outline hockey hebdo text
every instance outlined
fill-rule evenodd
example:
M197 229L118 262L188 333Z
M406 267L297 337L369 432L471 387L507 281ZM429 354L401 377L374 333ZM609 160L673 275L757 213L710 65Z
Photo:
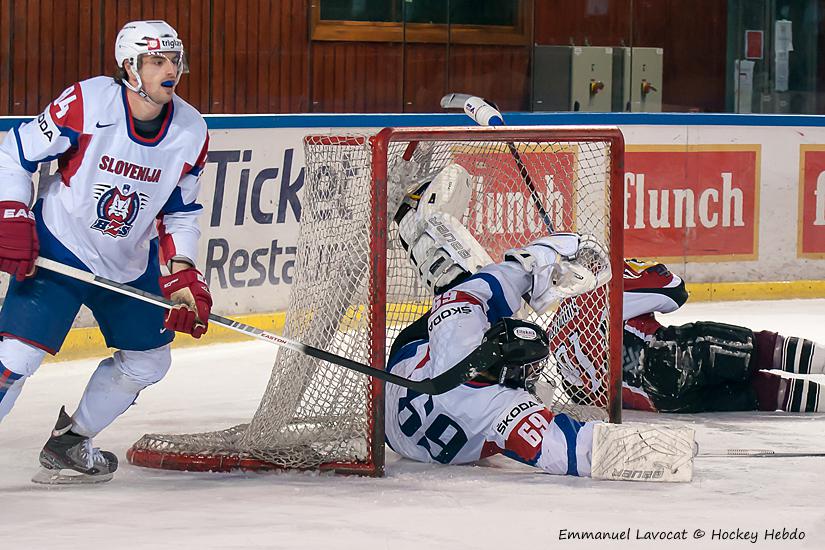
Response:
M697 540L755 544L759 542L785 544L795 541L804 541L807 535L805 531L799 528L773 527L748 529L736 528L731 529L719 528L710 528L706 530L701 528L666 530L651 530L629 527L622 530L580 530L563 528L558 530L558 540L575 542L584 541L598 541L602 542L619 541L647 541L651 542L670 541L693 541Z

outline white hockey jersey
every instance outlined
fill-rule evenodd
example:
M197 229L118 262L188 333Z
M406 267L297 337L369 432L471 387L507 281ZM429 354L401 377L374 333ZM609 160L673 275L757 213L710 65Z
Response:
M108 77L96 77L70 86L34 120L10 131L0 147L0 200L14 200L29 204L31 200L31 177L39 163L58 159L59 179L41 183L40 196L43 200L42 218L48 230L95 274L120 282L130 282L144 273L149 260L150 240L159 235L164 258L183 257L195 262L200 234L197 219L203 208L197 203L198 179L205 163L208 146L207 128L202 116L181 98L174 96L156 139L144 139L136 133L126 96L126 89Z
M470 382L440 395L422 394L388 383L385 390L385 432L388 445L401 455L418 461L456 464L472 462L499 453L555 474L589 475L592 440L592 423L580 424L563 415L555 415L526 390L509 388L496 384ZM511 316L523 306L522 295L530 286L530 277L515 263L489 265L470 279L435 298L428 322L428 338L410 342L395 352L387 367L392 373L416 380L435 377L453 366L479 345L486 330L502 317Z

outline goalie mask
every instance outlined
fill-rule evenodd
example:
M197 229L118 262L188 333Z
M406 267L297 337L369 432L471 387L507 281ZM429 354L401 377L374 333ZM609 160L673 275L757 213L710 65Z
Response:
M174 28L164 21L158 20L136 21L126 23L117 35L115 47L115 57L119 68L124 69L124 62L129 61L131 65L129 71L137 79L137 86L132 85L124 78L123 85L135 92L148 101L153 102L144 89L138 69L140 59L144 56L162 55L166 53L175 53L172 62L177 68L175 84L179 82L182 75L190 72L186 59L183 44Z
M467 359L480 374L475 377L475 381L494 381L509 388L523 388L532 393L535 387L535 383L545 366L549 351L549 342L545 330L536 324L513 318L505 317L488 329L481 343Z

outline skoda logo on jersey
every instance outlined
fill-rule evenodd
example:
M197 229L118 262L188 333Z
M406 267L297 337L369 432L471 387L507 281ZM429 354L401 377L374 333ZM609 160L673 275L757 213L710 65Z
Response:
M106 185L95 185L95 195L98 201L96 208L97 220L90 227L114 238L124 237L128 235L139 212L148 197L144 194L133 191L130 184L124 184L122 188L114 187L106 189Z

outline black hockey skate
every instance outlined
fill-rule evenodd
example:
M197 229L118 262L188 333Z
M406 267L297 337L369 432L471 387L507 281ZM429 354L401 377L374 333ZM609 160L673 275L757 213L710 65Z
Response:
M31 480L36 483L47 484L73 484L105 482L111 480L118 465L118 459L113 453L92 447L92 439L70 432L73 425L72 419L62 407L56 424L51 436L41 452L39 458L42 468Z

